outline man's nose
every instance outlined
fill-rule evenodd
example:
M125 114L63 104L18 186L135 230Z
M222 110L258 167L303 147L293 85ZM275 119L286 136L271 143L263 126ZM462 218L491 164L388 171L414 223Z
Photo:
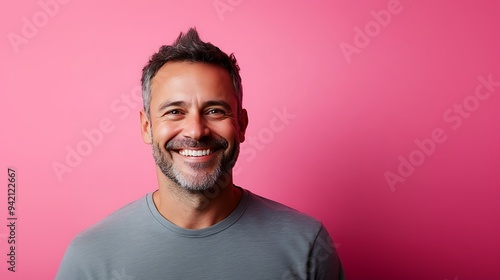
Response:
M206 124L205 120L203 118L200 114L191 114L185 118L185 122L183 130L183 136L197 140L209 134L210 130Z

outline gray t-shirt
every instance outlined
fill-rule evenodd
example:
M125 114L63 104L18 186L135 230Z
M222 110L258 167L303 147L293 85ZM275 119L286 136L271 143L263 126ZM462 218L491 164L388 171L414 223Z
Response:
M69 246L61 263L56 279L61 280L100 279L106 280L203 279L225 280L246 279L344 279L341 264L328 233L319 221L286 206L243 190L243 194L237 207L227 218L210 227L197 230L191 230L179 227L166 220L157 210L152 199L152 193L125 206L75 237Z

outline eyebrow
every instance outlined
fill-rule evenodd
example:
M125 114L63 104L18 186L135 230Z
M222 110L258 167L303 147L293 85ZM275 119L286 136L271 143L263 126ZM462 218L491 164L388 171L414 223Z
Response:
M164 110L169 107L174 106L180 106L178 107L186 106L186 102L182 101L167 101L161 104L160 104L159 108L159 112L163 111Z
M221 100L211 100L204 103L203 102L203 107L217 106L221 106L222 107L227 111L231 111L232 109L230 105L226 102ZM160 112L164 110L169 107L173 106L184 107L188 104L184 101L167 101L159 105L159 112Z
M215 106L219 106L223 107L226 111L232 111L232 109L230 105L226 102L221 100L210 100L212 101L208 101L203 104L205 108L206 107Z

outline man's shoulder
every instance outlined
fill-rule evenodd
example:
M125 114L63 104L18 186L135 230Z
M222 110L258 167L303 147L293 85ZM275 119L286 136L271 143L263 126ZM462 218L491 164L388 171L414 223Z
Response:
M313 231L319 231L322 226L322 222L316 218L295 209L282 203L276 201L250 192L250 202L248 211L250 212L249 214L262 222L268 222L275 225L279 224L289 229L296 229L302 231L305 229L309 229Z
M138 223L144 220L144 216L147 212L146 198L144 196L127 204L116 210L107 216L78 234L72 241L72 246L76 246L81 245L86 246L90 243L97 243L100 241L105 242L117 234L136 228L137 224Z
M133 201L113 212L104 218L81 232L75 237L71 241L66 251L63 259L56 279L88 279L89 275L105 275L107 267L112 260L116 260L121 257L130 255L130 251L132 251L140 245L136 245L138 239L140 241L145 229L151 222L150 214L147 201L147 196ZM98 278L101 279L109 279L109 277Z
M280 216L292 218L312 222L320 222L317 219L309 215L299 211L278 201L255 194L249 191L250 197L251 205L259 211L265 212L267 214L271 213Z

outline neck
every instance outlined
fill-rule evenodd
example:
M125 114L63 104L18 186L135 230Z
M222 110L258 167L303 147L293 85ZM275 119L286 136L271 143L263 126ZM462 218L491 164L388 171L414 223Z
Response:
M180 227L190 229L199 229L209 227L221 221L231 214L238 204L241 197L241 190L233 185L231 177L222 184L217 184L214 188L204 191L199 191L195 192L186 190L176 184L162 174L158 174L159 189L153 193L153 200L156 207L162 216L174 224Z

